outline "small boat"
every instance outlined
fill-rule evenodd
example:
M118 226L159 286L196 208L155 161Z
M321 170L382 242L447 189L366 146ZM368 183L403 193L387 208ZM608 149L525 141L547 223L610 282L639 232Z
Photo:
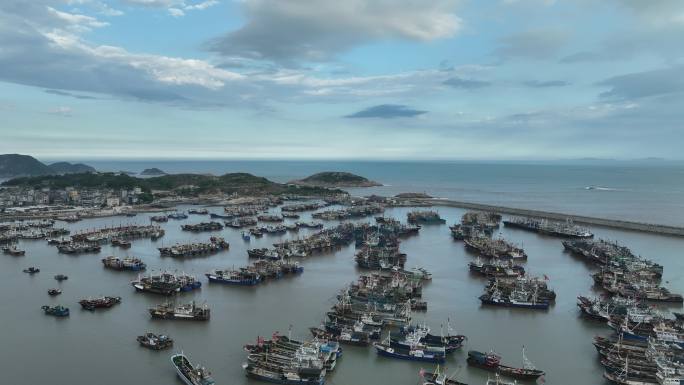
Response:
M55 296L63 293L61 289L53 288L52 288L48 290L48 294L51 296Z
M215 383L209 372L206 368L192 364L183 353L171 355L171 361L175 368L178 376L186 385L211 385Z
M24 269L23 272L26 273L33 275L33 274L41 272L40 271L40 269L35 267L31 267Z
M505 376L517 379L528 380L534 380L544 375L546 372L536 369L534 366L526 357L524 347L522 354L523 358L523 368L517 368L500 364L501 356L494 352L484 353L477 351L469 351L468 354L467 363L472 366L498 373Z
M189 304L178 305L176 306L169 303L157 305L156 307L148 309L152 318L160 319L183 320L189 320L208 321L210 318L210 308L206 305L200 306L196 306L194 301Z
M184 213L174 212L176 213L172 213L167 216L168 219L172 219L176 220L187 219L188 217L188 215Z
M439 364L434 372L427 372L422 369L418 372L422 380L422 385L468 385L453 379L453 375L448 377L446 373L440 372Z
M111 241L112 246L117 246L123 248L130 248L132 244L130 243L132 242L122 239L121 239L116 238Z
M243 240L248 241L250 241L251 237L249 232L243 231L241 234Z
M137 337L137 340L141 346L145 347L152 350L161 350L169 348L173 346L173 339L172 339L166 335L161 334L159 335L149 332Z
M24 256L25 254L25 250L22 250L18 249L14 246L8 246L2 248L3 253L6 254L13 256Z
M61 274L59 274L54 276L54 279L58 281L63 281L68 279L68 276Z
M64 317L69 316L69 309L60 305L58 305L53 307L47 306L49 305L45 305L40 308L44 311L46 315L56 316L54 317Z
M92 299L84 299L79 302L83 309L92 311L98 308L110 308L116 304L119 304L121 301L121 297L113 297L103 296L103 297Z

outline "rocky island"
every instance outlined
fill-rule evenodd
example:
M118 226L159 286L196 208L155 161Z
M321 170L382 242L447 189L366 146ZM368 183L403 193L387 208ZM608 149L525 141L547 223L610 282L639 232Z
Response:
M309 186L330 188L353 187L368 187L381 186L382 184L368 179L364 177L347 172L321 172L312 175L300 180L295 180L288 183L303 186Z
M145 176L157 176L166 175L168 174L158 168L150 168L143 170L140 174L140 175Z

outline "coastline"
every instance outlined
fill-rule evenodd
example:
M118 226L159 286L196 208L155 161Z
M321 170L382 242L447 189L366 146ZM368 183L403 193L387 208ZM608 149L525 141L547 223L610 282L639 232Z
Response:
M664 235L684 237L684 227L665 225L632 221L609 219L563 213L518 208L458 201L449 199L443 199L431 198L429 199L413 199L413 201L418 201L436 206L441 206L454 207L478 210L492 211L504 214L532 217L560 221L564 221L569 219L577 223L592 225L635 231L654 233Z

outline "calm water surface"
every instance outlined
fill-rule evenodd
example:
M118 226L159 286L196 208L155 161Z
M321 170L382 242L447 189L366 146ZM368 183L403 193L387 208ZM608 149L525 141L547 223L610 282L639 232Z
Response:
M0 255L0 305L0 364L3 384L180 384L169 362L171 351L155 352L139 347L134 337L146 331L167 333L175 339L175 347L211 369L218 384L257 384L244 377L241 366L245 359L243 345L278 330L283 333L293 324L293 337L308 338L308 327L318 325L341 288L355 280L360 272L353 263L354 245L331 254L312 257L302 260L305 270L302 275L251 288L239 288L208 284L202 275L203 289L180 295L180 302L205 301L212 307L212 319L205 323L150 320L147 308L163 301L163 297L136 293L129 283L137 274L104 270L100 259L108 255L141 257L148 265L148 271L173 270L201 275L208 270L248 264L246 248L263 247L291 236L265 236L248 244L242 241L239 230L227 229L220 232L193 234L180 231L182 222L199 222L207 217L191 216L187 221L170 221L163 225L167 235L158 241L136 240L128 251L105 246L100 254L62 255L43 241L23 241L19 246L27 251L25 258ZM575 303L577 294L592 294L590 272L592 267L564 252L560 240L502 227L503 236L523 245L529 256L526 267L531 274L547 274L558 295L556 305L546 312L482 308L477 298L481 294L485 280L468 274L467 263L473 259L459 242L451 240L447 225L423 227L419 235L403 241L400 249L408 255L407 267L421 265L433 272L433 281L425 286L424 297L429 303L429 312L414 314L416 320L425 321L437 332L449 317L455 330L470 337L466 347L448 359L447 370L458 371L457 379L472 384L484 384L488 373L465 365L465 352L470 349L499 351L507 363L519 366L521 347L525 344L528 356L538 367L547 371L546 384L603 384L600 365L591 341L594 334L609 334L607 327L580 319ZM328 378L328 384L415 385L419 368L433 369L430 364L398 361L377 356L372 348L344 347L344 354L335 371ZM681 239L595 228L597 236L618 240L635 251L664 265L667 287L684 293L684 263ZM207 239L211 235L223 235L231 244L230 250L216 255L185 261L159 257L156 247L173 243ZM81 310L77 302L80 298L99 295L122 296L123 303L109 310L90 312ZM70 225L71 231L127 223L148 224L148 214L130 218L120 217L86 220ZM70 306L72 313L69 319L57 319L43 315L40 307L45 304ZM459 220L463 210L450 208L438 210L450 223ZM405 220L407 209L389 209L386 214ZM47 296L47 289L60 286L65 293L55 298ZM38 266L42 271L32 277L20 271L29 266ZM69 280L58 285L52 276L61 273L68 274Z
M230 172L248 172L280 182L302 178L320 171L349 171L384 184L380 187L349 190L356 195L393 195L403 192L426 192L433 196L472 202L645 222L684 226L684 164L673 162L616 162L610 163L572 162L404 162L336 161L151 161L87 161L99 170L108 171L128 170L138 172L150 167L158 167L169 173L212 173L218 175Z

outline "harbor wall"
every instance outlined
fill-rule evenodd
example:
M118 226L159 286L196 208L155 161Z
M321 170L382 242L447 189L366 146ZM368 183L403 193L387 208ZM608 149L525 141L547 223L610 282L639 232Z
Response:
M423 201L434 206L445 206L487 211L491 211L499 213L561 221L565 221L569 219L576 223L588 225L595 225L620 229L653 233L667 235L684 237L684 227L671 226L629 221L600 218L578 215L509 207L441 199L424 199Z

